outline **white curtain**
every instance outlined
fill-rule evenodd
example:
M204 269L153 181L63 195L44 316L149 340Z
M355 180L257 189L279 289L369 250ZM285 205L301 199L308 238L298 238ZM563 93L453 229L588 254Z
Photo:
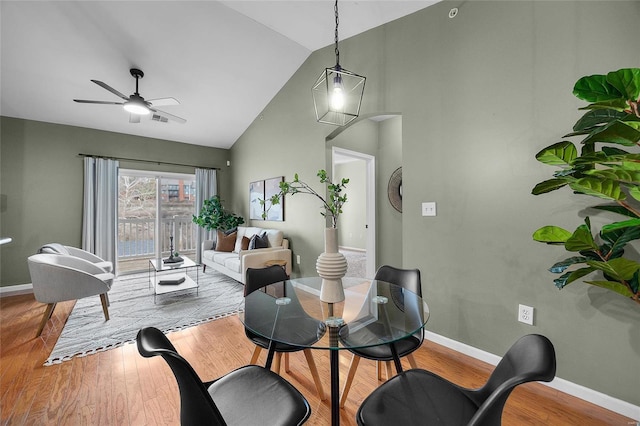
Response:
M195 168L196 182L196 215L199 214L205 200L217 194L217 174L215 169L205 169ZM204 240L213 239L216 231L208 231L198 226L196 245L196 262L201 264L201 255L202 243Z
M116 249L118 190L118 161L108 159L85 157L84 162L84 191L83 214L82 248L95 254L103 259L113 262L115 271L117 256Z

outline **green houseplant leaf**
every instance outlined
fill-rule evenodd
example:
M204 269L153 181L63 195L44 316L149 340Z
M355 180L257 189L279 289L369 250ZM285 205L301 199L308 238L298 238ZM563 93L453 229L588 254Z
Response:
M532 193L534 195L538 195L556 190L565 186L569 183L569 180L565 178L559 178L555 179L552 179L539 183L533 188Z
M568 239L572 236L572 233L562 228L555 226L545 226L540 228L534 232L533 237L534 241L543 242L549 244L565 244Z
M585 177L569 184L572 189L577 192L609 200L622 200L626 199L626 195L621 190L618 182L610 179L601 179L594 177Z
M610 109L600 109L596 110L592 110L584 114L583 116L573 127L574 132L579 132L587 130L597 126L606 124L614 120L621 119L627 116L627 114L623 112Z
M565 250L572 252L578 252L586 250L596 250L599 248L594 239L591 233L590 226L586 225L580 225L568 239L565 243Z
M567 285L595 271L595 268L587 267L588 268L583 268L563 274L562 276L554 280L555 285L558 289L562 289Z
M573 94L580 99L589 102L599 102L617 99L622 97L622 93L607 81L607 76L603 75L593 75L580 78L574 85Z
M584 144L599 142L613 143L625 146L635 146L640 140L640 132L632 126L624 122L616 120L598 128L589 134L590 135L581 142Z
M606 75L606 81L618 91L624 99L628 99L637 100L640 94L640 69L636 68L628 68L610 72Z
M568 141L563 141L552 145L542 150L536 154L536 159L541 162L548 165L570 166L577 156L577 150L574 144Z
M640 68L629 68L610 72L606 75L593 75L580 78L574 86L573 94L590 104L579 110L587 110L564 138L582 137L580 155L576 151L573 142L567 141L558 142L536 153L537 161L557 168L552 177L539 183L532 189L532 194L539 195L567 186L571 188L574 194L608 200L611 204L593 206L599 211L623 216L626 220L613 220L602 225L599 232L592 232L589 216L572 234L556 226L549 225L534 231L533 240L552 245L563 244L566 251L581 254L556 263L549 270L554 273L563 275L553 280L559 289L593 272L600 271L605 278L585 282L614 292L630 298L640 306L640 264L624 256L627 246L640 239L640 155L637 151L640 144L640 108L638 104L640 93ZM571 268L580 264L588 265L579 269Z

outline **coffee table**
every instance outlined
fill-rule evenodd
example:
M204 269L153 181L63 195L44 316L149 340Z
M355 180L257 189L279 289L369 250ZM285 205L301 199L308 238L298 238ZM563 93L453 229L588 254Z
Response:
M201 265L184 256L180 256L185 260L179 263L164 263L162 259L149 259L149 287L153 286L154 292L154 304L156 300L156 296L196 288L196 295L198 291L199 267ZM196 277L195 281L186 274L190 268L196 268Z

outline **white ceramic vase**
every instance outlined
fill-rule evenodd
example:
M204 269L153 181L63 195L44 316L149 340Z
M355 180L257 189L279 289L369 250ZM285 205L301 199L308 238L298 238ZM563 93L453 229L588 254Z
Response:
M346 274L347 268L347 261L343 254L338 251L338 239L337 228L325 228L325 251L317 258L316 268L318 275L323 279L322 282L320 298L322 302L333 303L343 302L344 298L344 291L342 283L342 278Z

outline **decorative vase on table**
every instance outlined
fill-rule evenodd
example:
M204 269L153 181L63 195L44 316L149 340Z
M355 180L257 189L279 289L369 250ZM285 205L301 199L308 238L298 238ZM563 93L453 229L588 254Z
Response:
M346 274L347 268L347 261L343 254L338 251L338 239L337 228L325 228L325 251L317 258L316 268L318 275L322 278L322 282L320 298L323 302L332 303L337 303L344 300L344 291L342 283L342 278Z

